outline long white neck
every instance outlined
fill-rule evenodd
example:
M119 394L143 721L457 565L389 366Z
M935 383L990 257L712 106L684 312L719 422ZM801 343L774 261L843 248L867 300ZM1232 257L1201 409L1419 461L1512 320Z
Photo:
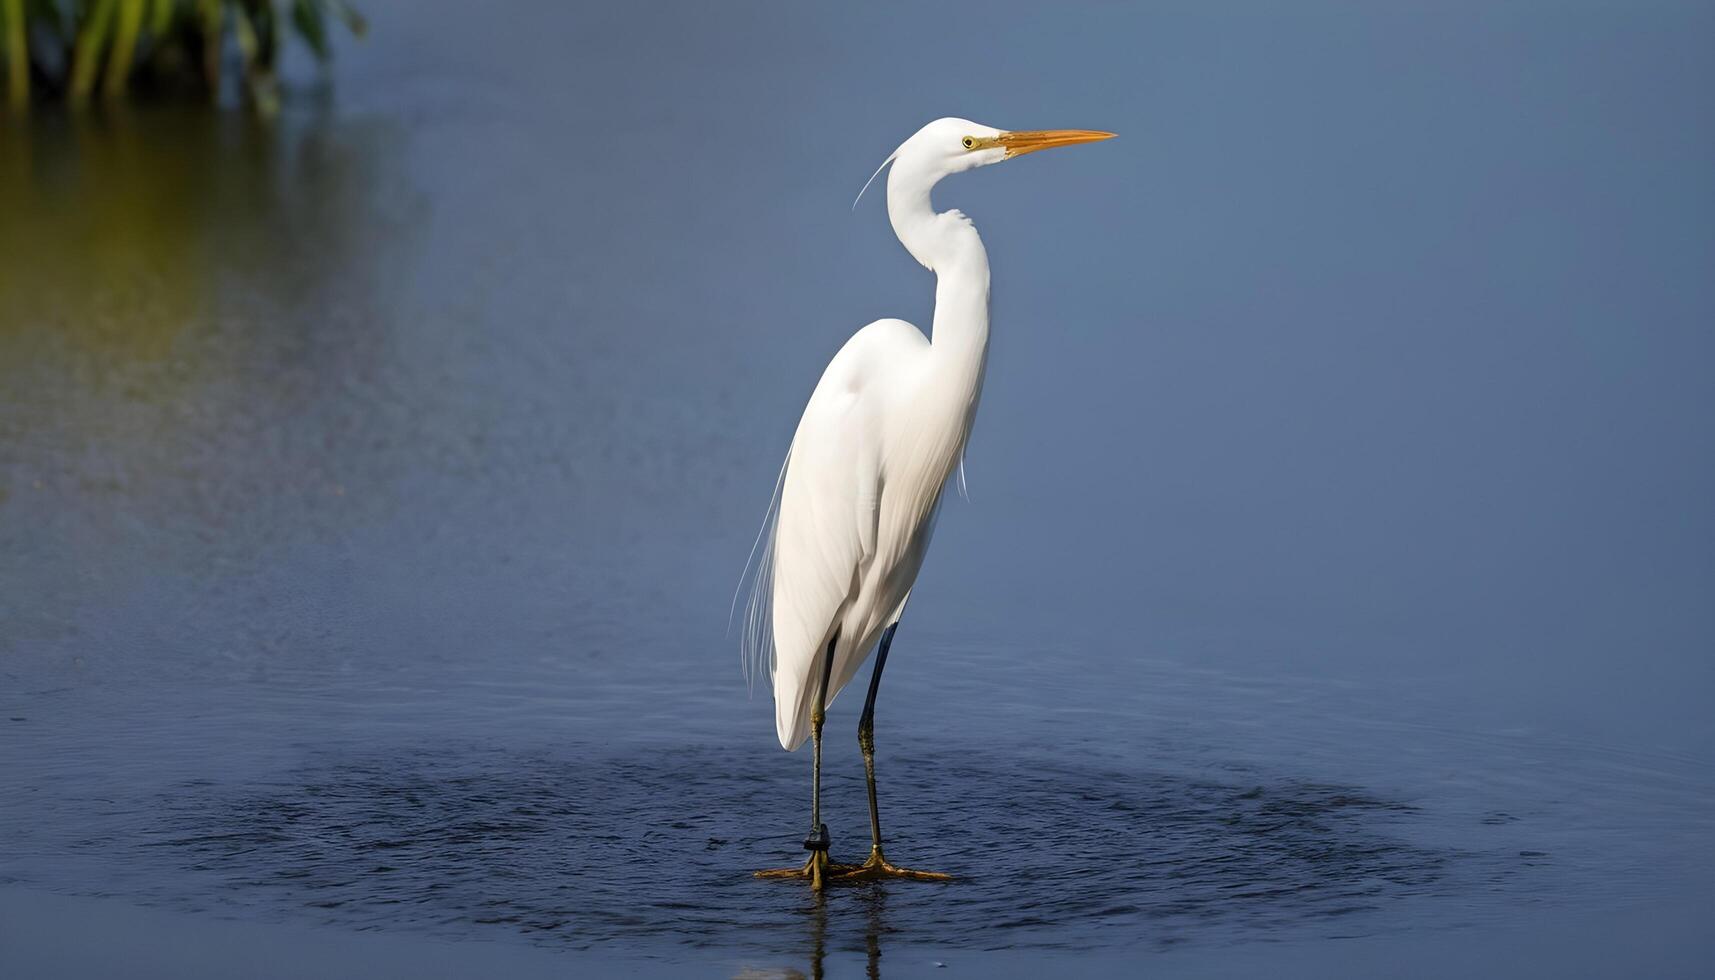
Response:
M937 379L956 398L968 399L968 410L974 412L984 372L989 331L989 263L983 243L970 220L957 210L936 214L929 199L934 178L895 166L888 179L888 213L895 234L915 259L938 276L931 336Z

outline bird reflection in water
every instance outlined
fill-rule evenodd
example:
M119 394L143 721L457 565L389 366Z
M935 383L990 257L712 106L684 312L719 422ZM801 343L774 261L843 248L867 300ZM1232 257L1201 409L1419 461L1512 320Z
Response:
M823 980L828 949L828 928L830 916L827 895L822 892L813 892L811 910L805 920L808 928L804 950L808 958L807 968L746 966L735 975L735 980ZM865 917L864 946L866 961L866 976L874 980L881 976L882 938L885 931L886 893L883 888L875 887L849 893L856 900L840 911L847 914L862 911Z

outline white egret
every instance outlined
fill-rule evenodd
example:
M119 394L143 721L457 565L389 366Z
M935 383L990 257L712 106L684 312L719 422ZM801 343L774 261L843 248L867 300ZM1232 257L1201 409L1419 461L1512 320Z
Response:
M790 751L814 739L809 859L803 867L759 872L758 877L805 877L819 890L825 880L896 876L934 881L949 876L894 867L883 855L874 772L873 716L875 699L892 640L927 550L944 486L961 460L983 385L989 329L989 265L982 241L968 218L957 210L936 213L930 191L943 177L1043 149L1108 139L1112 133L1082 130L1004 131L959 118L941 118L923 127L888 157L887 209L894 232L911 255L937 277L931 338L901 319L880 319L857 332L830 362L809 400L792 441L759 542L766 538L747 609L744 646L747 667L770 663L779 742ZM821 738L826 705L849 682L879 640L878 653L859 727L869 798L873 850L862 866L832 864L820 806Z

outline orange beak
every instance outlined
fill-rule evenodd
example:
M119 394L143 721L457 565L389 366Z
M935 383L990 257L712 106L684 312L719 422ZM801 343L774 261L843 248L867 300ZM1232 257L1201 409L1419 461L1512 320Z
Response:
M1069 130L1058 130L1005 132L994 138L993 143L1005 149L1007 159L1017 156L1049 148L1074 145L1112 139L1116 134L1109 131Z

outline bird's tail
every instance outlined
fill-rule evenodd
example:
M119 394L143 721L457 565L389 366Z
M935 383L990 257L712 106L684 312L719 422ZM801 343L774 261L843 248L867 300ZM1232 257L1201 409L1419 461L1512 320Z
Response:
M819 677L806 683L788 682L775 684L775 700L777 735L782 748L788 751L794 751L804 743L811 733L811 707L814 702L814 685L819 683Z

